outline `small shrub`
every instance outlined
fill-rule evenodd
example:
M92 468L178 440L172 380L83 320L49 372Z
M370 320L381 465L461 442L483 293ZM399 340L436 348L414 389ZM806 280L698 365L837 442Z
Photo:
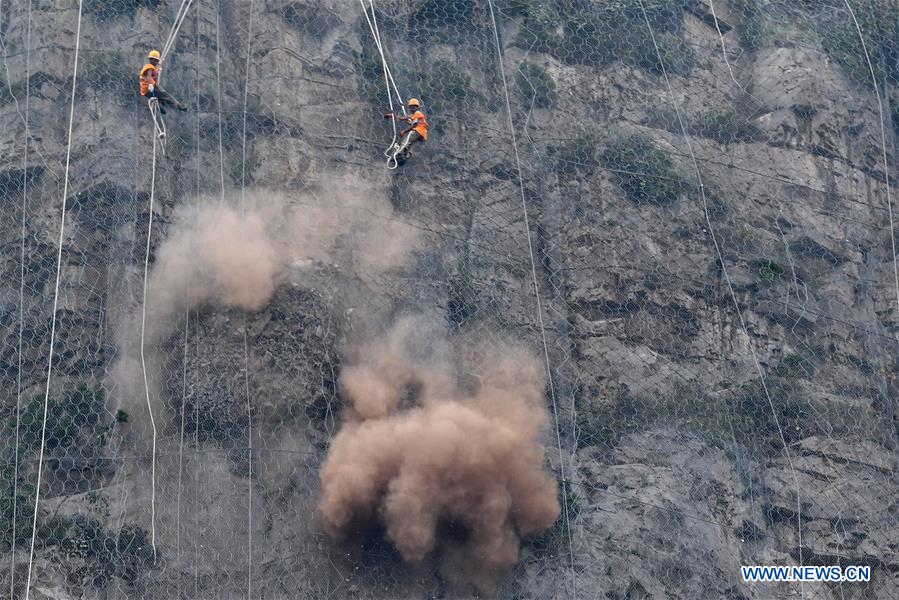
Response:
M83 0L83 13L96 19L101 20L110 20L123 17L133 17L139 8L146 7L146 8L155 9L161 4L161 0Z
M650 139L641 134L634 134L613 141L604 149L601 155L602 164L612 172L613 181L624 190L628 197L636 203L669 204L673 202L683 193L694 190L694 186L677 173L668 155L656 147Z
M759 380L754 380L736 388L725 398L710 398L688 391L676 391L671 397L655 398L624 395L607 404L580 407L577 419L579 447L594 446L607 450L615 449L624 436L658 427L673 426L701 437L709 444L724 447L737 443L757 457L769 456L783 450L783 440L789 444L812 435L845 435L851 432L859 416L850 414L849 409L803 393L795 382L795 372L785 377L768 377L766 381L767 393Z
M516 72L516 82L523 101L527 105L533 104L536 108L551 108L556 102L556 85L552 77L540 66L532 63L522 62Z
M427 115L445 113L455 110L461 111L470 110L472 106L482 104L484 97L472 87L471 78L459 67L454 64L444 60L437 60L427 69L423 69L419 85L419 92L413 94L420 98L423 104L423 109ZM439 120L435 120L434 126L439 128Z
M32 530L35 488L28 480L26 468L22 463L23 454L20 449L12 448L12 440L7 440L8 447L0 454L4 464L0 470L0 547L11 547L14 541L17 545L30 539ZM19 452L19 469L15 470L15 452Z
M558 6L550 2L516 2L513 7L514 13L525 17L516 44L529 50L548 53L569 64L583 64L601 68L618 60L657 74L662 73L662 64L669 72L686 73L694 65L693 51L676 36L682 25L682 4L677 0L644 0L645 16L639 5L629 0L608 0L602 3L565 3ZM655 45L650 34L650 27L655 37Z
M823 20L821 39L821 45L850 78L860 84L873 88L871 73L872 68L879 85L883 85L885 79L890 83L896 83L899 78L896 74L899 63L899 8L892 2L883 2L879 0L857 0L853 5L853 10L864 38L864 47L854 21L842 10L833 13Z
M589 175L594 173L599 164L596 154L598 144L594 135L586 131L582 136L573 139L561 145L549 148L549 153L555 160L557 171L560 175L570 175L580 171Z
M763 259L756 262L756 267L759 278L764 282L769 284L774 282L782 276L785 269L772 260L768 259Z
M98 431L105 431L108 426L102 392L91 390L84 386L79 386L70 394L63 398L48 398L47 403L47 416L45 440L47 450L75 445L84 446L92 444L96 439L92 435ZM20 446L28 451L36 449L40 446L44 411L44 397L35 397L22 411L20 425Z
M554 555L564 551L567 547L570 532L567 526L579 516L581 509L581 498L573 488L570 480L565 487L567 492L563 495L563 487L559 481L558 486L558 499L560 507L560 512L558 517L551 527L533 539L531 545L538 554L542 556Z
M732 110L704 113L695 118L691 125L692 132L701 137L712 139L721 143L750 142L758 138L760 131L756 125L742 117Z
M733 0L734 7L740 11L739 32L742 45L749 50L757 50L765 46L769 41L772 35L772 28L767 19L764 9L760 4L760 0Z
M643 44L635 47L632 52L632 57L638 67L656 75L662 75L663 73L685 75L689 73L695 62L695 55L691 47L678 38L671 36L658 36L654 46L650 38L649 44Z
M77 513L70 519L57 519L56 533L52 536L69 556L76 557L85 561L79 572L88 577L95 588L102 588L115 577L132 584L141 571L151 567L153 562L152 548L146 530L133 525L126 525L116 532L105 530L101 522Z

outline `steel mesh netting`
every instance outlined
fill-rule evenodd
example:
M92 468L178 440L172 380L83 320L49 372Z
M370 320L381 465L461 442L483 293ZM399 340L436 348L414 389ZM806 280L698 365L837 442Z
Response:
M346 597L471 597L475 589L454 584L435 566L407 566L381 534L348 548L325 536L317 512L320 465L342 421L341 370L367 325L355 319L370 295L379 315L422 314L441 323L443 340L516 340L548 366L546 464L559 482L560 518L548 531L524 542L516 568L498 579L497 597L884 598L896 596L896 309L899 298L891 209L899 13L892 3L873 0L810 2L750 0L415 0L372 3L388 63L403 95L420 97L431 125L430 138L399 171L387 173L382 154L392 134L381 118L389 103L381 60L362 9L370 3L195 0L163 69L162 85L191 108L184 116L169 110L165 156L156 148L146 104L136 96L136 73L148 48L161 46L181 3L151 0L83 1L78 68L73 70L78 3L7 2L0 5L4 61L2 171L4 261L0 502L3 596L115 598ZM279 287L263 307L247 311L213 302L189 307L163 335L149 337L146 391L139 357L145 259L150 272L176 225L177 210L203 195L237 207L254 188L285 190L302 206L347 175L388 199L394 216L418 230L424 241L407 268L367 278L321 263L312 276ZM871 583L750 585L739 581L740 564L869 564ZM72 77L76 75L71 167L66 169ZM39 463L42 467L36 531L32 530ZM384 215L373 213L362 222L379 229ZM52 329L55 356L46 388Z

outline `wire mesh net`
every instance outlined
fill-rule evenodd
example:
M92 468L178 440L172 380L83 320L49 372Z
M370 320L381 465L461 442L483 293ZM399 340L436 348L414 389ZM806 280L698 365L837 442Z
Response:
M2 3L0 185L3 262L0 418L0 598L401 598L438 597L565 598L889 598L899 596L896 368L899 290L892 206L895 164L899 9L887 0L482 0L166 2L159 0ZM478 395L494 358L472 348L523 349L542 371L540 468L552 476L559 518L534 533L510 524L515 556L483 578L455 556L493 505L439 506L424 555L410 560L381 503L339 540L322 520L320 469L352 413L345 372L391 347L384 336L411 314L391 410L408 410L434 383L418 374L435 366L452 379L452 395ZM137 79L148 49L160 47L187 6L158 83L189 109L167 110L164 154ZM869 582L746 583L739 565L868 565ZM383 155L400 134L381 116L413 95L421 100L429 135L395 171ZM439 439L425 440L421 455L439 452Z

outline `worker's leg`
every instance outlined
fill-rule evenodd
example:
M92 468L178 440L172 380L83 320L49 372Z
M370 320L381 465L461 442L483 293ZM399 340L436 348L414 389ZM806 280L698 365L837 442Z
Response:
M417 132L413 130L408 133L403 139L399 145L396 154L408 152L409 148L412 144L417 142L421 140L421 136Z
M182 111L188 110L181 103L166 91L156 86L156 96L161 106L171 106Z
M422 136L417 132L413 130L407 135L403 145L401 151L407 158L411 155L411 150L413 145L419 143L423 140Z

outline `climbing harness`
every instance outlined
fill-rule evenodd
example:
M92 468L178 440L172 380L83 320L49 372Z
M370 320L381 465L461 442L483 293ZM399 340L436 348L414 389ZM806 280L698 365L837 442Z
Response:
M159 142L161 150L163 156L165 156L166 131L164 122L157 97L151 96L148 100L149 109L153 120L155 132Z
M394 112L393 95L394 93L404 116L408 116L401 96L387 62L376 19L376 11L372 0L368 0L368 7L364 0L359 0L371 32L382 63L389 105L391 114ZM402 153L408 145L408 139L397 141L398 134L395 119L391 118L393 134L390 144L384 152L384 156L387 157L387 169L394 170L399 164L398 159L402 159Z

